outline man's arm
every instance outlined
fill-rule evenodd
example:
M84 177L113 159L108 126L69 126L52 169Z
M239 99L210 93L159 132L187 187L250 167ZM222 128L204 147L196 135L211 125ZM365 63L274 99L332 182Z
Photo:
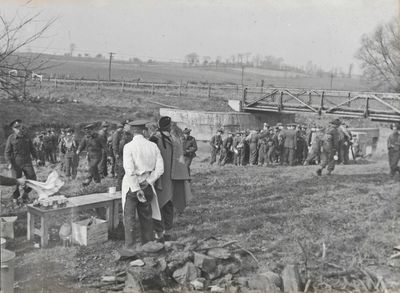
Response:
M81 144L80 142L77 152L77 154L81 153L86 147L87 141L86 137L85 137L81 140Z

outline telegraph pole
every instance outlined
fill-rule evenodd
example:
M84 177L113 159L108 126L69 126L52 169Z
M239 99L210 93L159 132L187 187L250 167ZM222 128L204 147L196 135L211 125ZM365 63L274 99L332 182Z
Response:
M115 53L111 52L109 52L109 68L108 72L109 70L108 74L109 72L108 77L108 81L111 81L111 66L112 58Z

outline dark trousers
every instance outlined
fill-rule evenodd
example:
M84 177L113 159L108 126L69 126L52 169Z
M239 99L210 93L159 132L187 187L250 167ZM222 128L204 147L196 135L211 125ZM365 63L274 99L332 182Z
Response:
M99 183L100 181L100 177L98 167L100 160L101 162L102 154L100 153L89 153L88 156L88 173L87 180L90 181L93 179L96 183Z
M25 164L20 166L15 164L12 169L12 176L16 178L21 178L24 174L26 178L27 179L36 180L36 175L33 167L32 164ZM20 194L18 186L17 187L13 194L13 198L16 199L20 197ZM24 187L24 191L23 198L27 198L28 194L31 190L32 189L28 187Z
M396 171L400 172L400 168L399 168L398 164L400 160L400 150L389 149L388 151L388 155L390 171L390 175L393 176L394 176Z
M184 156L184 158L185 166L187 167L189 175L190 177L190 168L193 158L188 156Z
M123 166L123 163L122 158L119 158L116 163L117 182L117 189L118 191L121 190L123 177L124 177L125 173Z
M211 150L211 159L210 163L211 165L216 162L218 153L219 153L219 150L215 148L212 147Z
M116 172L116 159L114 155L112 155L111 158L111 170L110 172L113 177L115 176Z
M267 158L268 158L267 164L271 164L275 162L276 158L276 150L275 146L271 145L273 146L269 146L267 154Z
M154 221L154 230L158 233L164 232L172 229L173 225L174 209L172 201L168 201L161 209L160 207L161 215L161 221L156 220L152 220Z
M78 160L78 156L75 154L68 154L64 155L64 167L67 178L68 177L72 176L73 179L75 179L77 174Z
M144 204L137 199L136 192L128 192L126 198L124 210L124 218L125 240L125 246L129 247L136 243L136 236L138 233L134 231L135 218L135 214L137 211L140 225L141 239L142 244L146 243L153 240L154 236L153 231L153 221L152 216L151 201L153 197L153 193L152 189L150 185L149 185L143 190L147 201Z
M101 159L98 165L99 170L99 174L103 176L103 177L107 177L108 173L107 166L107 152L103 151L101 155Z
M295 156L296 150L293 148L286 148L285 146L284 151L284 163L291 165L289 166L294 166L295 164Z
M258 165L263 165L268 162L268 156L267 158L268 150L268 149L266 145L261 145L259 149L258 156Z
M335 167L335 162L334 158L335 152L334 152L330 150L325 150L323 149L321 153L321 161L320 168L323 169L326 167L329 172L333 171Z
M234 152L234 164L237 165L242 165L242 159L241 161L242 153L242 149L238 149L236 154L236 152Z

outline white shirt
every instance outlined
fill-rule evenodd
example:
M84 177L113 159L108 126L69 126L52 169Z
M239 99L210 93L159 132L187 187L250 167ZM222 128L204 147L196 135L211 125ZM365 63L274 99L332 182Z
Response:
M132 140L132 141L125 145L123 151L123 165L125 173L122 183L122 204L123 208L125 204L126 195L130 188L131 192L133 192L140 190L140 183L147 181L152 187L154 192L155 191L153 186L155 182L164 172L164 166L162 157L157 145L144 138L142 135L135 135Z

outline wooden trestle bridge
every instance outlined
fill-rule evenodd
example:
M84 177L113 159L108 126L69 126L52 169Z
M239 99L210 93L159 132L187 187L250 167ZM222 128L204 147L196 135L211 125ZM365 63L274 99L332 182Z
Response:
M392 122L400 122L400 93L355 92L327 90L312 90L300 89L278 88L268 88L261 93L257 93L244 89L242 101L242 110L246 112L256 112L307 113L312 113L320 115L337 115L345 117L364 118L368 118L373 121Z

